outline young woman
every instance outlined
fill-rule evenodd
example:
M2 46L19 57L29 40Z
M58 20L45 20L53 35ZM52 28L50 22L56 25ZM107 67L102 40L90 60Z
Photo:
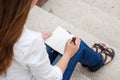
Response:
M0 0L0 80L69 80L76 65L79 61L83 66L85 66L91 71L96 71L100 69L103 66L111 61L112 61L113 57L114 57L114 53L113 49L107 47L106 45L102 44L95 44L94 43L93 48L88 47L86 43L82 40L81 40L77 37L75 37L75 42L71 39L67 41L66 46L64 53L60 59L61 60L57 60L59 55L60 54L53 50L49 47L44 44L44 39L50 36L51 35L50 33L46 33L42 34L41 33L32 31L25 27L25 23L28 15L31 8L36 4L37 0Z

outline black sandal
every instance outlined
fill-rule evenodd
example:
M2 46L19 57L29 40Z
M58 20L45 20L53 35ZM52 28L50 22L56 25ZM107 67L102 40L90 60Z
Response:
M115 53L114 50L112 48L107 48L107 49L105 49L104 51L103 50L101 54L104 54L105 55L105 59L104 59L103 67L105 65L111 62L113 60ZM112 59L106 63L108 55ZM111 49L109 50L109 49ZM111 50L111 51L110 50Z
M101 51L100 54L104 49L104 47L102 45L106 46L102 43L98 44L96 43L91 47L97 49L95 50L98 54L98 49L102 50ZM80 64L84 67L88 67L88 66L84 64Z
M91 47L97 49L95 51L98 53L100 53L103 51L105 50L105 44L103 43L97 43L99 44L96 43ZM98 51L99 48L101 51L101 52L99 52Z
M96 42L95 44L93 45L93 48L97 49L95 50L97 53L100 53L102 55L103 54L105 55L104 66L108 56L112 59L105 64L108 64L109 62L111 62L114 57L115 54L115 51L112 48L105 47L106 45L104 43L99 43L97 44ZM101 50L101 52L98 52L98 49L100 49ZM109 50L109 49L111 49ZM110 51L111 50L111 51Z
M106 48L104 43L99 43L97 44L96 42L92 47L93 48L97 49L95 51L98 53L101 54L101 57L103 53L105 55L104 62L103 62L103 65L101 67L111 62L113 60L115 53L114 50L112 48L107 48L107 47ZM91 69L91 68L88 68L90 72L91 71L91 72L94 72L97 71L98 69L97 70ZM108 56L112 59L106 63ZM84 64L81 64L83 67L89 67L87 65ZM98 52L99 49L102 51ZM109 49L111 49L109 50ZM112 50L110 51L110 50Z

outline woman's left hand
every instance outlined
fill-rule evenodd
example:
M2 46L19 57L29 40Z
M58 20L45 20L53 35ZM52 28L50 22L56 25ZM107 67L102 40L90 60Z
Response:
M50 32L43 32L42 34L43 36L44 41L45 40L51 36L53 34Z

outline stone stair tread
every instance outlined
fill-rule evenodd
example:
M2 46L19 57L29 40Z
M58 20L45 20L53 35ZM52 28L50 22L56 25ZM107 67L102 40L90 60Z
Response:
M69 0L71 1L67 0L49 0L42 8L46 10L59 17L65 21L66 21L73 25L73 26L79 28L77 29L82 29L87 32L104 41L115 47L120 50L120 45L117 44L120 44L120 35L119 37L120 33L120 21L112 15L110 15L106 13L102 10L96 7L86 3L82 0Z
M42 32L45 31L52 31L58 26L60 26L70 31L74 34L81 37L84 40L91 46L93 43L98 42L104 42L102 41L90 34L86 32L81 29L76 28L72 25L52 14L51 14L44 10L36 6L31 10L31 11L26 24L28 27L36 31ZM71 80L119 80L119 76L118 72L120 72L120 68L119 63L120 65L120 60L119 58L120 54L118 54L119 52L119 50L112 46L112 48L114 48L116 52L116 55L114 61L108 65L104 67L95 73L91 73L87 71L88 70L82 68L80 64L78 64L75 70Z

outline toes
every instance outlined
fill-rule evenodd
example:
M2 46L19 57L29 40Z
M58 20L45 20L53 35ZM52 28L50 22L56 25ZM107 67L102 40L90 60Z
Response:
M94 49L92 50L98 53L101 53L102 51L102 50L98 48L94 48L95 47L91 48Z
M104 60L105 60L104 64L110 63L109 62L113 59L111 57L107 55L107 56L103 53L101 54ZM106 57L106 61L105 59Z

